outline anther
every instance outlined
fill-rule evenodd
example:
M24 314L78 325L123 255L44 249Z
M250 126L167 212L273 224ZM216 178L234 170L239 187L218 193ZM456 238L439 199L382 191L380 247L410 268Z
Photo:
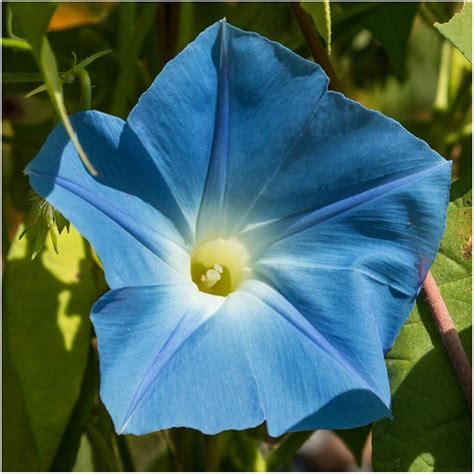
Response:
M200 280L204 283L207 288L212 288L220 279L221 281L222 276L221 276L224 271L223 267L222 266L218 264L214 264L212 268L208 269L205 274L202 274Z

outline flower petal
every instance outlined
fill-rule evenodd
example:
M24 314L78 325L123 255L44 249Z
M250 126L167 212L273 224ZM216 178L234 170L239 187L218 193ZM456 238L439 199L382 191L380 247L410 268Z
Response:
M146 148L183 211L190 226L194 229L204 187L213 140L216 107L217 75L219 64L219 47L218 34L221 23L216 23L203 32L174 59L167 64L148 90L144 93L128 117L128 124Z
M303 230L288 234L265 250L255 266L255 271L272 282L302 313L314 319L316 325L325 320L326 330L345 331L344 325L339 321L340 311L334 312L334 304L341 305L341 300L347 302L341 309L342 313L350 314L356 325L371 313L379 335L384 352L389 350L409 314L420 288L436 254L444 228L445 216L449 195L450 163L446 163L420 175L417 180L405 182L385 193L335 214L329 213L326 220L320 220ZM355 343L368 344L368 338L362 338L357 334L356 327L350 332Z
M221 229L231 235L245 224L256 222L252 211L257 202L258 197L275 177L282 174L298 156L299 144L306 135L306 130L319 112L319 103L327 90L328 78L318 64L305 60L280 44L268 40L254 33L245 32L228 25L229 106L230 114L225 199L223 214L227 217ZM258 221L274 217L287 209L265 208L267 213L263 215L261 206L257 206Z
M335 324L335 337L327 337L318 326L318 312L311 313L310 317L303 313L278 291L262 281L252 280L243 286L242 293L248 294L247 298L239 298L240 313L245 315L242 324L260 395L270 434L277 437L287 431L313 430L320 428L343 429L364 425L381 418L390 415L390 393L383 355L376 333L370 320L354 322L347 318ZM331 298L326 294L320 298ZM343 316L338 310L335 315ZM314 300L319 300L316 293Z
M249 374L251 369L243 351L238 325L238 314L217 311L225 298L200 293L194 285L162 285L153 287L126 288L109 292L94 306L92 318L98 338L101 376L101 397L111 415L118 432L142 434L161 429L180 426L193 427L207 433L216 433L226 429L242 429L260 424L263 420L253 379Z
M229 75L228 28L225 19L221 24L219 34L219 57L217 79L217 91L213 141L203 193L196 226L196 234L202 239L216 234L220 229L223 218L225 193L227 182L227 175L229 148L229 127L230 123L229 98Z
M115 287L155 283L168 279L178 278L178 272L183 275L189 274L189 259L183 238L173 223L164 214L172 208L160 185L160 177L153 163L122 120L97 112L87 112L72 116L72 123L83 146L98 174L96 179L88 173L79 158L62 125L58 125L48 138L36 157L28 166L25 171L34 190L64 214L93 245L103 263L109 285Z
M267 181L262 183L252 205L247 211L243 224L249 225L278 218L309 213L346 200L350 203L351 198L400 180L406 179L447 162L426 144L409 133L398 123L375 111L371 111L335 92L329 91L322 98L310 122L302 133L293 151L293 160ZM423 195L422 199L430 199Z
M204 213L218 221L213 224L224 234L233 229L254 200L257 191L279 170L284 169L294 158L294 151L305 129L318 109L317 104L327 88L327 78L318 65L304 60L279 44L269 41L254 33L245 32L219 21L199 35L197 39L165 67L131 113L128 120L132 128L152 156L191 224L196 222L202 199ZM200 226L198 231L207 230L208 220L204 217L207 226ZM217 216L211 210L218 209ZM204 189L206 178L208 186Z
M177 426L191 427L210 434L230 429L242 429L255 426L267 419L269 433L276 437L290 429L309 429L321 427L346 428L367 423L388 414L389 390L381 348L374 345L375 351L369 358L358 355L350 359L327 340L284 298L263 282L250 281L239 291L216 303L215 297L174 285L114 290L103 297L93 310L93 321L98 337L101 366L101 395L119 432L139 434ZM357 364L362 361L369 363L363 367ZM312 422L303 421L312 416Z

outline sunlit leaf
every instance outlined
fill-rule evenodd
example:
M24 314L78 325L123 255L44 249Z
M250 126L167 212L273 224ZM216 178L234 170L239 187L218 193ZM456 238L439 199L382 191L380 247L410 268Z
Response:
M91 446L86 434L83 434L80 439L79 451L77 455L76 462L72 469L72 472L90 472L94 471L93 459Z
M90 327L88 314L91 306L98 296L98 291L94 280L93 263L79 234L73 228L61 241L61 255L56 255L52 243L48 240L38 259L31 261L30 256L32 242L27 234L21 241L17 238L24 229L20 229L10 248L5 268L4 293L4 342L10 355L13 369L16 373L27 416L22 425L29 427L37 450L37 465L28 466L28 470L48 470L53 459L79 395L88 352ZM22 442L12 448L19 451L8 452L8 456L19 459L23 449ZM4 429L10 430L24 428L7 424ZM3 411L9 412L10 408L6 406Z
M315 2L305 1L301 2L302 8L308 12L311 16L316 25L318 31L324 39L326 43L329 55L331 51L331 15L330 0L323 0L325 1Z
M464 4L463 9L452 17L447 23L435 23L434 26L439 30L441 34L454 44L471 63L472 61L472 3L469 1Z

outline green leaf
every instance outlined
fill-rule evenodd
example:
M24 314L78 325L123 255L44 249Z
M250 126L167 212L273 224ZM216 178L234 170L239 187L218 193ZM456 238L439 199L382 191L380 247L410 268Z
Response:
M400 3L384 2L338 2L332 5L332 36L335 42L341 42L345 38L349 38L365 28L369 30L374 38L382 47L386 49L399 75L402 76L406 73L407 45L418 6L418 2L404 2ZM365 66L364 74L370 73Z
M450 196L451 206L461 207L472 207L472 192L471 188L472 184L472 170L470 170L465 173L452 185L451 190Z
M387 364L393 395L393 419L375 423L373 431L373 464L376 471L471 471L471 414L465 397L427 306L421 295L414 309L387 358ZM470 194L464 178L452 185L452 197L454 201L449 204L447 226L432 272L438 284L467 352L471 353L471 272L472 268L471 245L471 203Z
M334 430L335 434L342 439L347 447L353 454L356 462L360 467L362 464L362 456L365 445L366 445L368 436L372 428L371 423L369 425L357 428L344 430Z
M84 164L92 175L97 175L96 171L90 162L86 154L78 140L70 122L63 100L62 83L59 76L55 56L47 40L45 37L41 57L37 59L43 74L50 98L56 113L63 124L72 142Z
M19 241L20 228L10 248L5 268L4 293L4 342L10 356L24 403L26 417L21 424L21 428L29 426L37 451L37 465L31 465L28 470L48 470L54 457L79 395L88 354L90 330L89 313L91 306L98 296L93 273L94 265L82 238L74 229L62 239L61 254L56 256L51 242L47 241L39 257L33 261L29 258L32 244L28 234ZM22 457L23 443L17 443L8 454L12 459ZM7 431L20 429L13 420L6 419L4 427ZM10 406L4 406L4 413L10 413Z
M94 470L92 448L86 434L84 434L81 436L79 449L77 455L76 462L73 468L72 467L72 472L93 472Z
M350 2L346 3L340 2L335 5L332 12L332 36L337 40L351 34L361 29L364 25L367 19L385 6L382 2L376 2L354 3Z
M455 47L459 49L466 58L472 63L472 3L470 2L465 2L462 10L454 15L447 23L435 23L434 25L444 37L448 39Z
M377 10L367 17L366 25L372 34L375 40L379 42L389 53L394 65L400 74L404 76L406 69L407 45L418 6L417 2L408 2L406 3L386 3L383 8Z
M2 444L3 460L2 467L4 471L39 471L38 453L26 410L25 403L21 387L19 383L17 374L12 364L11 358L5 343L2 345L2 358L3 380L2 388L3 404L3 433Z
M39 5L31 2L23 2L19 3L10 3L13 15L14 31L29 42L32 48L35 56L39 57L43 46L44 36L52 16L58 4L51 2L43 2Z
M43 76L45 85L56 113L63 124L72 142L84 164L92 175L97 175L96 171L90 162L86 154L78 140L70 122L64 103L63 97L62 82L58 72L56 59L45 33L52 15L56 7L54 3L15 3L11 4L14 22L18 27L20 34L25 37L32 48L33 54Z
M92 411L96 402L96 398L98 386L98 365L94 351L90 346L87 365L82 384L80 395L69 421L66 429L51 466L51 470L55 472L66 471L71 471L76 464L80 448L82 438L85 428L91 417Z
M318 31L324 39L326 43L329 55L331 52L331 17L330 0L322 0L324 1L316 2L302 1L301 6L304 10L310 14L315 24Z

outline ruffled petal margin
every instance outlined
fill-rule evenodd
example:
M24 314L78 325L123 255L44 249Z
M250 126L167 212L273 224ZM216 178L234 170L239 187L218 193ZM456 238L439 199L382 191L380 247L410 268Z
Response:
M209 434L231 429L246 429L266 421L270 435L278 436L287 431L321 428L348 428L368 423L389 414L390 395L381 346L365 342L374 350L366 361L363 356L350 359L308 321L289 301L263 282L249 281L238 291L225 299L200 293L191 285L187 287L167 286L133 288L111 291L95 305L92 317L98 338L101 361L101 396L111 414L118 432L140 434L156 430L182 426L194 428Z

